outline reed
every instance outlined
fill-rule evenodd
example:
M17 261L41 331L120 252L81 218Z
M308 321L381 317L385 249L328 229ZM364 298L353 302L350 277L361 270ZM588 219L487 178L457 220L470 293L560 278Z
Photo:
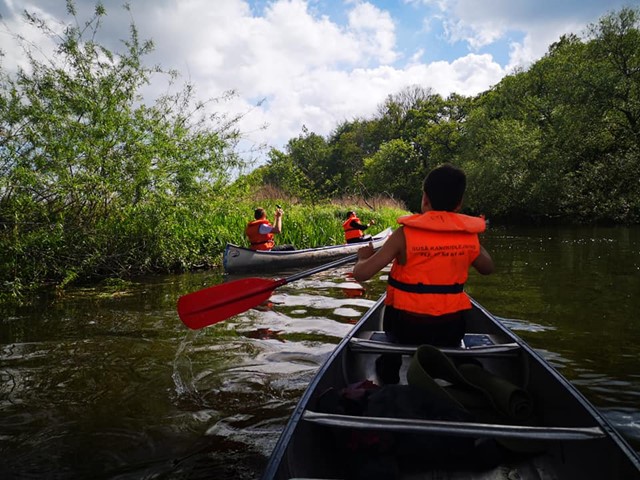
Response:
M309 205L289 204L283 201L269 201L256 205L245 204L246 209L240 213L237 208L232 209L224 218L225 225L219 225L218 231L225 236L225 242L248 246L244 232L245 224L253 219L253 211L258 206L264 208L267 212L267 217L273 222L276 204L280 204L284 210L282 234L276 236L276 244L292 244L297 248L307 248L344 243L344 233L342 225L349 210L355 210L364 223L374 219L375 223L366 232L374 234L386 228L395 226L397 217L409 213L396 207L384 207L374 210L360 208L356 205L334 204ZM229 229L229 225L233 225L234 232ZM241 217L235 217L239 213Z
M54 286L58 295L69 285L103 280L107 278L129 278L144 274L181 272L201 268L213 268L221 266L222 254L227 243L248 246L244 231L256 207L266 208L269 219L273 221L277 203L282 205L285 213L283 219L283 233L275 237L278 244L293 244L297 249L344 243L342 224L349 210L356 210L364 223L372 219L377 223L366 232L373 234L396 224L396 218L408 212L396 207L384 206L373 210L349 203L302 204L293 199L264 199L256 205L256 199L244 200L218 198L213 202L202 199L182 204L158 201L142 205L130 205L96 218L90 223L68 227L58 223L52 227L46 224L29 226L29 231L16 228L0 235L0 249L5 252L4 260L0 262L0 277L5 279L0 291L0 302L4 299L20 299L23 293L44 286Z

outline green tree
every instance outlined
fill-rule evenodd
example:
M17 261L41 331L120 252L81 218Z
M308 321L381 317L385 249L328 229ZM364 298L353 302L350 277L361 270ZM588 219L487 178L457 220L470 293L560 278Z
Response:
M424 177L424 172L421 168L416 156L416 151L410 143L401 139L395 139L383 144L375 154L365 160L362 176L362 183L372 192L385 195L403 202L412 211L420 211L422 181Z
M445 98L422 86L411 86L387 97L374 117L341 123L327 139L307 132L288 143L287 156L299 168L320 197L359 193L373 195L384 192L417 208L417 200L410 193L431 167L446 162L462 165L470 176L466 208L505 221L538 221L617 222L636 223L640 221L640 94L640 37L639 10L624 8L590 26L582 37L575 34L564 35L551 45L545 55L526 70L519 70L501 80L497 85L473 98L453 94Z
M369 121L357 119L352 121L341 123L328 139L328 144L330 151L327 167L327 175L332 184L333 195L338 196L346 194L362 196L367 187L358 181L358 174L363 170L365 157L374 154L380 146L376 120Z
M93 17L84 23L77 18L74 3L68 0L67 10L71 20L61 33L35 14L25 13L25 19L57 44L56 55L44 59L23 40L22 47L29 66L12 75L2 70L0 77L0 197L0 246L7 255L0 268L4 285L16 292L20 286L47 281L63 284L77 278L189 266L185 254L175 251L167 256L175 222L181 222L187 206L203 205L228 182L229 175L243 163L233 152L238 136L235 125L238 121L207 113L208 103L196 101L194 86L187 84L177 93L163 96L151 103L141 97L140 92L154 74L164 73L159 67L147 67L142 60L153 48L152 41L141 41L134 23L122 52L113 52L95 41L106 11L102 4L97 4ZM168 72L171 86L177 77L174 73Z
M454 94L445 99L436 94L431 94L420 101L407 112L405 126L402 136L405 140L412 142L420 161L422 167L425 172L437 165L444 163L457 163L458 147L462 135L470 100L462 96Z
M491 118L484 107L477 106L469 116L466 126L466 134L462 148L461 165L468 175L468 186L465 198L465 207L476 213L483 213L492 218L516 220L528 219L539 214L544 207L546 196L538 187L540 178L536 174L535 164L539 157L540 144L539 139L539 130L532 128L521 120L507 117Z
M310 188L319 196L324 196L333 191L332 185L327 170L328 159L330 154L330 150L325 139L316 133L310 132L304 126L301 135L289 141L286 148L286 152L295 166L303 173L308 180Z
M268 155L268 161L266 165L258 168L253 174L259 172L261 175L261 183L269 184L276 187L284 193L292 197L296 197L304 199L314 199L314 192L311 187L312 183L304 172L294 161L292 157L276 149L272 149Z
M604 219L619 222L640 222L640 186L637 180L640 173L640 9L623 8L619 12L606 15L588 29L588 40L584 49L584 57L591 67L578 70L579 81L586 86L583 97L579 99L581 107L592 106L583 119L592 129L586 140L591 148L584 160L572 174L573 181L569 183L569 206L583 216L597 220Z
M479 97L465 127L464 154L465 167L477 177L469 196L504 218L547 219L571 217L574 221L599 221L636 222L640 217L638 213L639 191L638 182L629 179L638 177L638 103L640 43L637 10L624 9L618 13L605 16L598 24L590 26L587 38L581 39L575 35L566 35L549 47L548 53L528 69L506 77L491 91Z

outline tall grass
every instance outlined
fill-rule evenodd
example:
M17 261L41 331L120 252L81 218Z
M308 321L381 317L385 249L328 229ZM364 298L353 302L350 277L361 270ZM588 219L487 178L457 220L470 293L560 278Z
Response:
M273 198L262 197L259 204L255 198L241 200L220 198L214 201L200 200L190 204L177 204L162 200L143 205L127 206L96 218L92 222L81 225L61 222L31 226L29 231L17 229L5 230L0 235L0 249L6 253L0 261L0 301L19 297L44 285L54 286L60 294L66 285L91 282L108 278L129 278L148 273L168 273L220 266L226 243L248 246L244 231L257 206L265 209L273 222L277 203L284 208L283 232L276 236L276 244L292 244L298 249L345 243L342 224L349 210L355 210L364 223L374 219L376 223L367 230L371 235L396 224L396 218L408 212L395 205L376 204L375 210L355 200L343 199L336 203L302 204L298 199L278 198L273 194Z
M331 204L311 205L289 204L285 201L265 200L259 205L246 203L233 209L224 217L220 217L217 229L220 235L224 237L224 243L228 242L245 246L249 246L244 231L246 224L253 219L253 212L256 207L261 207L266 210L268 218L273 222L276 204L280 204L285 212L283 218L283 232L276 236L276 244L292 244L297 248L311 248L321 246L344 243L344 233L342 225L349 210L356 210L363 223L373 219L376 223L368 229L367 233L375 234L387 227L395 227L397 217L408 213L396 207L383 207L376 210L363 209L355 205L337 205ZM238 212L238 207L244 208L243 212Z
M283 219L283 233L276 236L276 244L292 244L297 248L309 248L344 243L344 233L342 226L348 212L352 210L357 212L364 224L373 219L376 223L367 230L366 234L374 234L388 227L396 227L396 218L409 213L402 203L385 196L366 198L358 196L345 196L321 203L316 203L289 196L271 185L264 185L255 189L250 199L245 199L239 206L244 210L242 218L229 219L230 223L243 225L240 229L235 231L234 239L231 243L248 246L243 227L252 219L255 208L262 207L267 211L267 217L273 222L276 205L281 205L285 212Z

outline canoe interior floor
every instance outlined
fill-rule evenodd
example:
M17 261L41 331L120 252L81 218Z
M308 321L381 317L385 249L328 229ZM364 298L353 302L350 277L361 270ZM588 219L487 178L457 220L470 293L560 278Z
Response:
M366 416L355 417L315 411L318 398L308 404L300 425L304 432L294 449L304 458L316 452L316 456L307 460L315 465L313 474L324 473L328 478L373 479L503 480L514 479L548 480L570 477L567 472L598 471L598 465L593 460L596 451L606 450L605 435L597 425L545 426L470 423L419 418L385 418ZM384 332L368 331L351 339L342 359L342 373L337 370L326 377L327 385L344 388L353 381L369 378L378 384L373 361L380 353L401 353L404 358L400 383L406 385L407 366L418 346L399 346L388 341ZM526 383L528 369L520 364L526 362L519 345L499 336L484 334L468 334L460 348L440 349L451 358L474 358L520 384ZM583 460L588 467L575 470L573 465L563 465L562 459L566 456L573 462L577 456L585 456L590 458ZM394 444L390 449L393 455L385 454L385 439ZM361 447L369 441L378 442L377 447ZM333 465L330 471L322 472L322 465ZM605 477L610 468L603 468L602 473ZM470 457L458 456L455 449ZM437 467L441 461L447 467Z
M459 347L438 349L392 343L383 330L383 295L332 354L310 385L292 418L286 444L275 476L267 476L268 480L558 480L640 479L640 465L631 459L610 434L610 428L550 366L524 343L477 305L466 319L467 334ZM381 381L376 368L376 360L385 353L401 359L399 374L387 378L399 379L398 383L386 385ZM462 401L480 398L481 402L470 404ZM452 404L443 389L456 399ZM467 381L473 381L476 389L470 388Z

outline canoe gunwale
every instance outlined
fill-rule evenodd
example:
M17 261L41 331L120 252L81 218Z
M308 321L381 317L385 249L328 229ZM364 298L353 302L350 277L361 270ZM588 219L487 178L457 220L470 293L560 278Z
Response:
M385 431L411 433L435 433L456 436L468 437L489 436L496 438L502 438L536 440L590 440L603 438L607 435L599 426L587 427L545 427L446 421L358 416L319 413L311 410L305 410L302 420L322 425L341 428L355 428L365 430Z
M471 354L481 357L485 354L491 362L493 357L522 356L522 381L528 383L530 369L535 371L537 389L547 384L561 399L554 414L548 417L547 425L514 425L486 423L352 416L317 412L313 407L315 398L340 371L346 382L349 377L347 359L362 354L373 354L391 351L411 356L416 347L402 346L398 350L385 342L369 340L371 331L379 327L377 315L385 299L384 293L342 339L321 366L296 405L273 451L261 478L267 480L290 478L300 474L291 469L294 452L300 453L295 447L305 436L298 440L295 436L297 429L309 435L309 428L329 428L367 430L464 437L486 437L517 441L524 440L541 441L551 447L561 459L570 451L574 451L571 461L582 466L579 470L589 478L620 478L624 471L625 478L640 478L640 457L606 418L566 379L539 354L504 325L499 317L494 316L471 298L475 317L486 319L488 332L501 341L493 347L468 348ZM595 462L602 448L608 456L603 464ZM505 352L490 352L494 347L505 348ZM447 351L453 355L464 351L460 348ZM589 467L584 467L580 458L584 458ZM565 409L569 416L565 418L562 413ZM565 473L573 471L569 467ZM308 477L311 472L301 476ZM369 333L365 333L365 324ZM557 426L566 422L566 426Z
M404 345L365 339L363 338L352 338L349 343L349 347L352 352L361 353L398 353L406 355L413 355L419 346L415 345ZM512 342L501 344L464 348L439 348L440 351L450 356L471 356L475 357L503 355L517 355L521 347L518 343Z
M311 248L282 251L257 251L227 242L223 255L223 268L226 273L271 272L291 268L328 262L348 255L355 254L360 247L364 246L369 242L350 244L340 244ZM389 227L371 238L375 249L379 249L389 237L393 230Z
M329 369L334 361L342 354L342 350L347 347L350 340L353 335L357 330L358 325L365 323L384 302L385 295L383 294L367 312L362 317L354 327L349 334L345 335L333 350L322 365L310 383L295 407L270 457L270 459L262 478L269 479L276 478L276 473L280 463L283 459L296 426L301 420L313 395L320 380Z

